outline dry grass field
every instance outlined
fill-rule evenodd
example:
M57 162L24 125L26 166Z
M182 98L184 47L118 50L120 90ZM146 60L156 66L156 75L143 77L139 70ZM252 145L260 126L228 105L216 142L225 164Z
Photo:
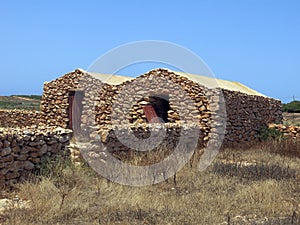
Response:
M140 187L125 186L111 182L99 176L86 165L74 165L69 162L59 160L54 163L49 163L27 181L17 186L12 190L0 190L0 198L6 198L11 199L9 206L0 210L0 224L28 225L33 224L152 224L176 224L215 225L220 224L252 225L256 224L269 225L300 224L300 140L279 140L260 143L254 147L243 149L223 149L206 171L199 172L196 165L188 164L176 174L176 180L171 178L164 182L150 186ZM19 96L18 97L0 98L0 108L17 108L16 103L20 108L35 109L39 103L38 99L32 101ZM284 124L289 125L300 125L300 114L284 114ZM22 103L17 103L16 98ZM14 102L13 106L8 102Z
M248 149L242 149L238 150L226 149L221 152L210 167L203 172L199 172L195 166L188 165L177 173L175 184L173 177L164 182L150 186L140 187L125 186L110 182L103 178L96 175L91 169L84 165L76 166L66 162L58 162L45 166L40 174L32 177L29 181L19 185L14 191L10 192L1 191L3 196L14 198L10 207L3 211L1 217L1 223L21 225L32 224L198 224L225 224L266 224L271 225L300 224L300 142L288 140L282 140L278 142L273 141Z

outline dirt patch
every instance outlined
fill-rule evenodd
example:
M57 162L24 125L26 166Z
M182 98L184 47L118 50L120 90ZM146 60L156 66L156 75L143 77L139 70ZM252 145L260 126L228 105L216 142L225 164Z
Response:
M300 126L300 113L290 113L284 112L283 115L283 124L285 125L289 125Z

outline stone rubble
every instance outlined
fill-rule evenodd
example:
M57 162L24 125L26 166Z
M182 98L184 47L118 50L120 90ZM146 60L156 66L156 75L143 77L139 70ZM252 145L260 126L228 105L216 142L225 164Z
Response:
M300 126L291 126L293 125L286 126L282 124L269 124L268 128L273 128L281 132L282 132L285 137L290 137L294 139L300 139Z

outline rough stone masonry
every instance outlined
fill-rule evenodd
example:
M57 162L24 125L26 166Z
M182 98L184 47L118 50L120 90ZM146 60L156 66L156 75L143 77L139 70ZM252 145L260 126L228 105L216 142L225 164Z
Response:
M32 128L26 127L28 128L0 128L0 186L11 185L28 176L29 173L35 169L37 165L40 165L45 157L52 157L59 154L63 155L67 155L67 146L68 146L72 131L60 128L48 127Z
M171 123L178 124L192 121L199 123L199 128L203 134L203 142L207 141L211 137L210 133L219 133L219 127L226 121L226 129L225 133L224 144L229 146L238 143L257 141L259 131L271 123L280 123L282 119L281 101L262 96L252 95L225 89L210 89L199 83L165 69L156 69L138 77L115 85L102 82L90 73L78 69L53 81L45 83L41 108L47 124L68 128L69 120L69 116L71 109L68 102L68 98L70 91L79 90L83 92L81 123L81 128L84 133L91 133L96 129L99 134L112 129L112 125L119 124L126 126L145 124L149 123L143 110L144 105L158 105L165 100L169 103L162 114L159 109L155 111L165 119L164 123ZM183 104L188 100L192 100L192 104L187 104L185 109ZM223 105L221 99L225 100ZM222 95L220 99L220 92Z
M88 134L96 141L96 137L113 152L118 151L127 151L128 147L121 143L114 132L116 128L124 133L133 134L145 140L149 135L149 131L155 129L156 124L151 123L145 113L145 107L151 105L167 129L168 139L161 143L171 149L183 130L187 133L189 126L198 127L200 133L197 147L203 147L211 140L222 133L224 127L224 135L223 145L230 146L247 142L257 142L259 131L272 123L280 123L282 119L281 101L262 96L251 95L236 91L220 88L212 89L179 74L165 69L156 69L134 79L128 79L116 84L107 83L91 73L78 69L57 79L45 83L41 106L41 112L15 111L0 110L0 127L24 127L21 129L9 128L0 130L0 179L1 183L14 182L33 169L35 165L39 163L44 156L52 155L65 150L70 135L68 130L55 130L55 128L71 128L70 115L73 111L71 106L70 95L78 92L82 93L80 115L75 122L79 122L79 129L81 134ZM30 129L25 126L37 126Z

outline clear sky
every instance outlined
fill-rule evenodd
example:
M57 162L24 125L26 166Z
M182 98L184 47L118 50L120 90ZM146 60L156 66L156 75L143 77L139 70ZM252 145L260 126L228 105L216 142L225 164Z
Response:
M0 88L0 95L25 94L41 94L43 82L52 80L77 68L87 69L93 61L111 49L129 42L145 40L160 40L173 42L189 49L201 57L213 71L217 78L238 81L266 95L286 101L291 101L294 95L300 101L300 1L284 0L280 1L272 0L234 0L179 1L175 0L169 1L157 0L145 1L103 1L99 0L91 1L54 1L12 1L0 1L0 50L1 75Z

